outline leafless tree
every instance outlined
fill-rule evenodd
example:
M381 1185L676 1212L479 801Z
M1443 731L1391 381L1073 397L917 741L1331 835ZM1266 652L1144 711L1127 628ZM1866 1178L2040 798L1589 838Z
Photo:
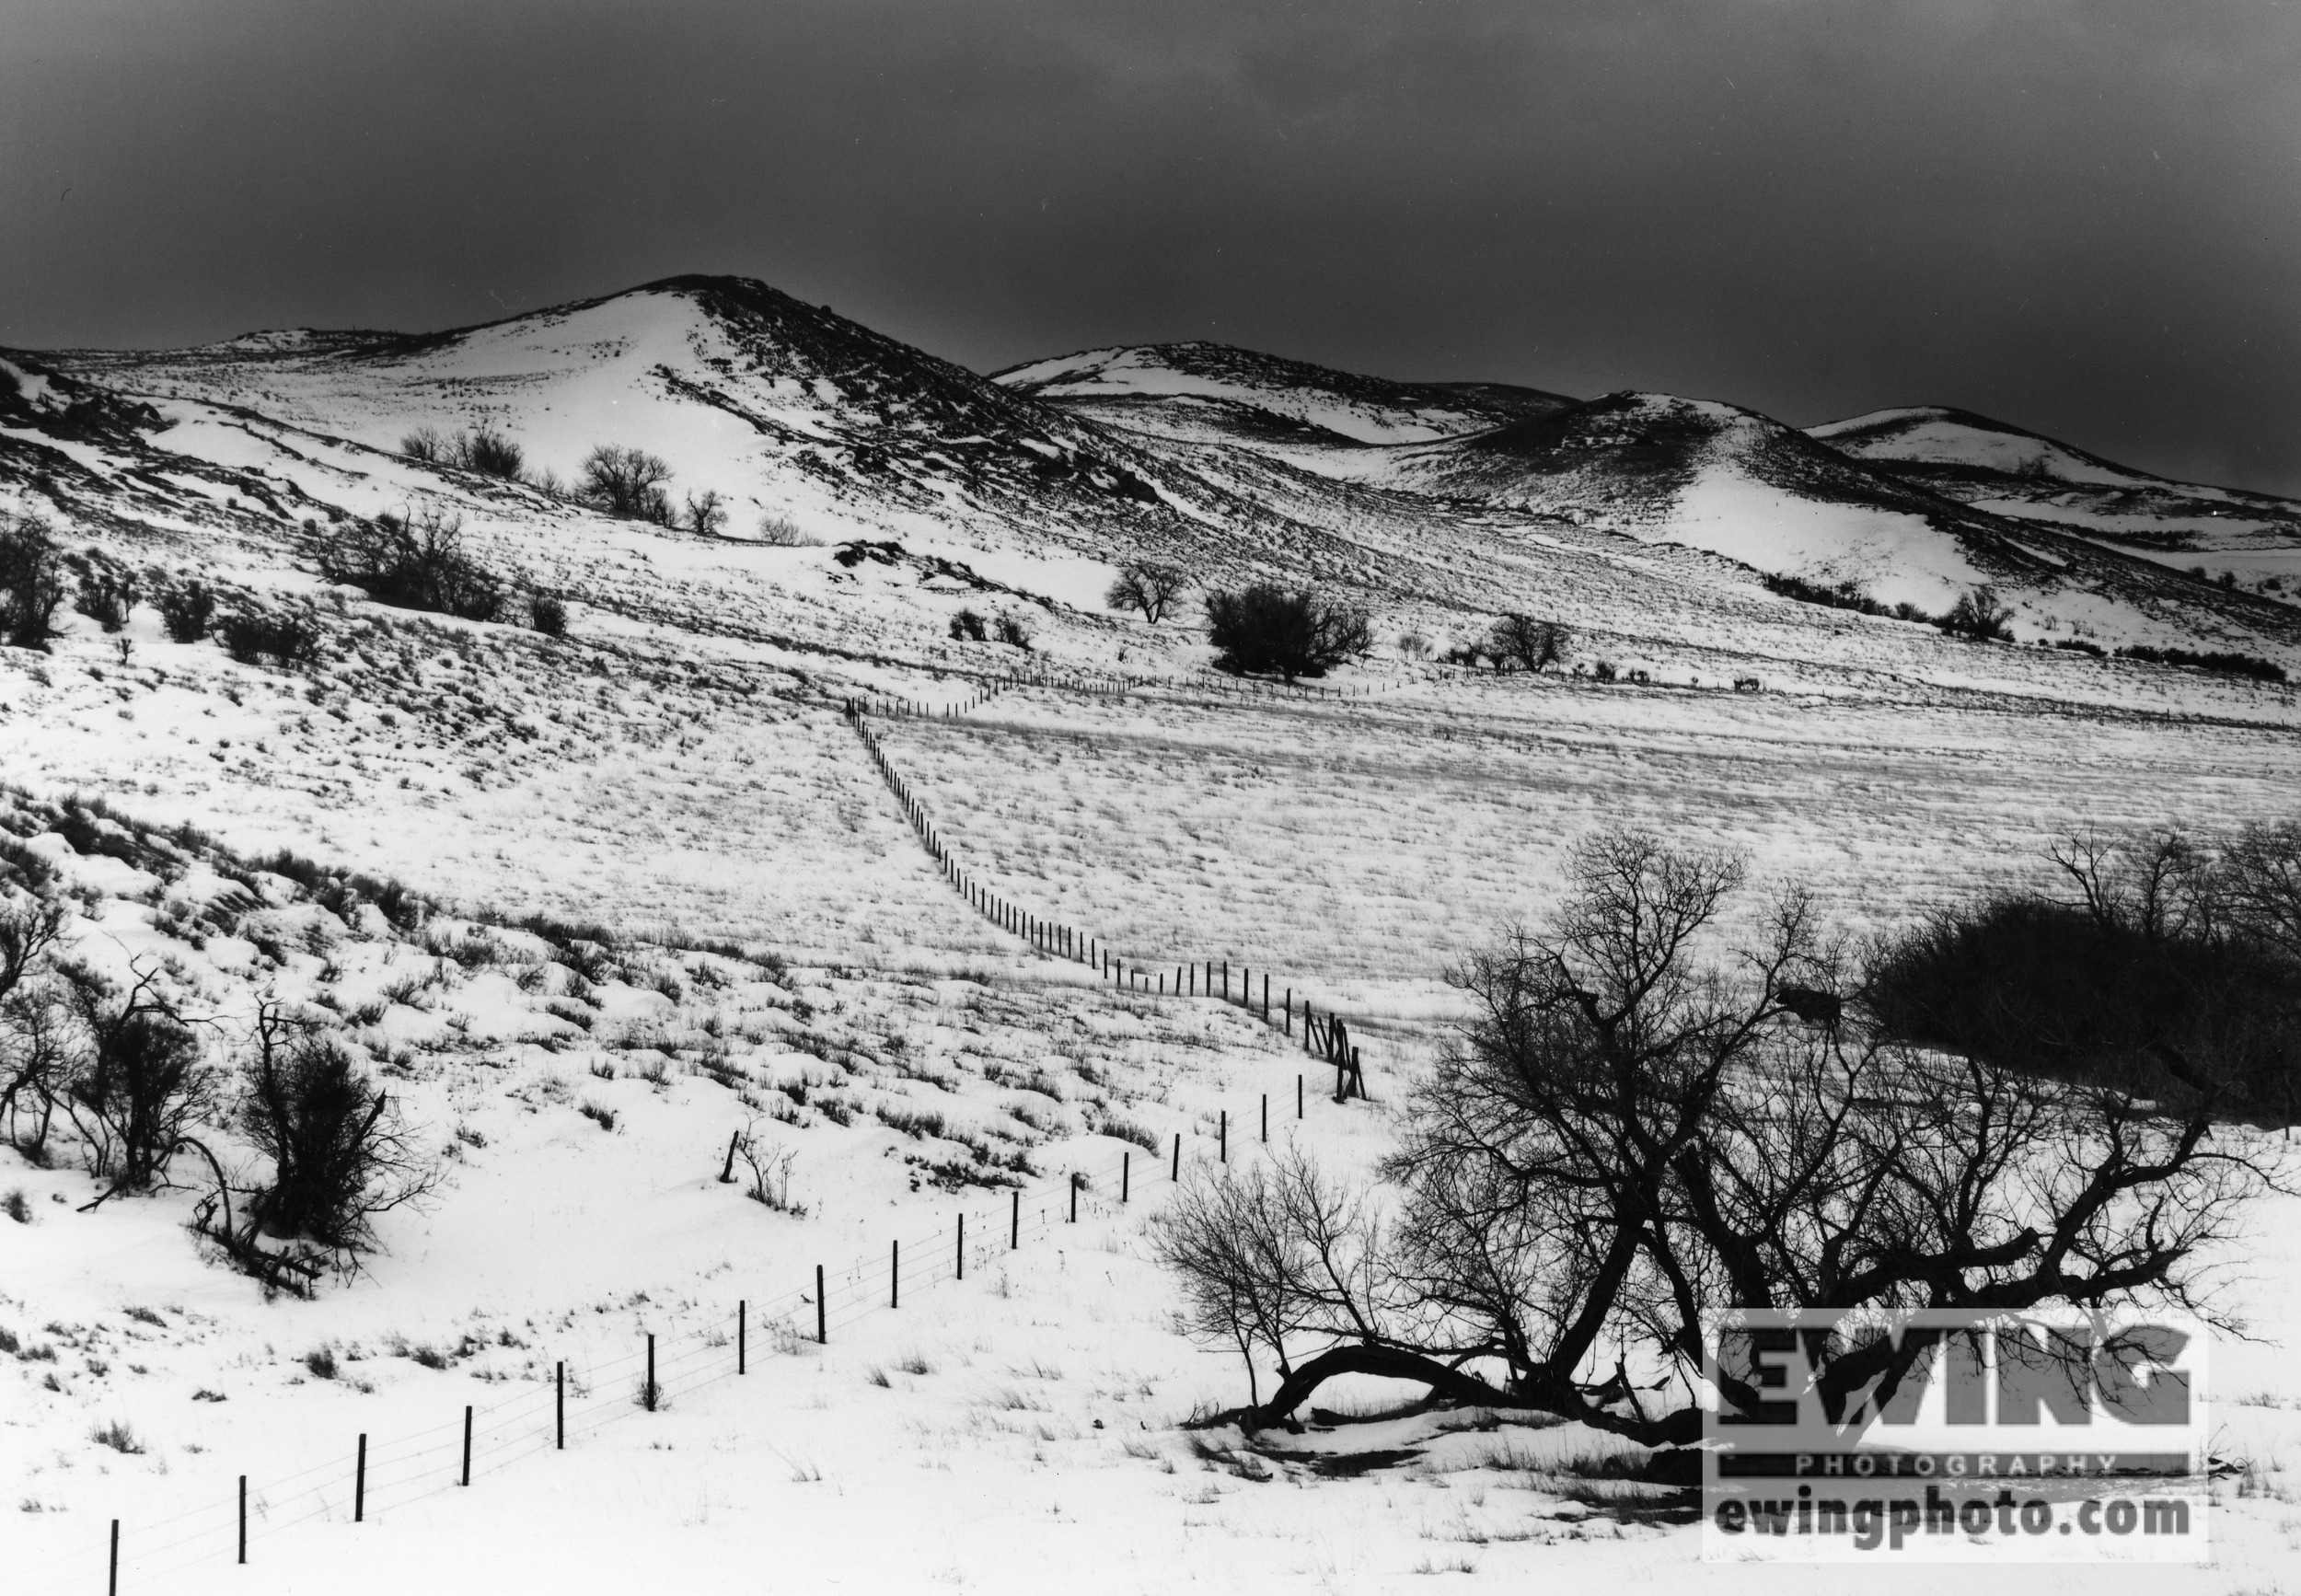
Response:
M700 493L689 492L686 497L686 525L688 530L702 536L717 536L722 534L730 518L723 497L713 490L707 490Z
M63 605L68 591L61 553L47 523L37 516L0 513L0 645L44 652L50 642L59 635L52 622Z
M74 1069L75 1033L49 965L65 925L65 908L59 900L40 895L10 893L0 898L0 1122L6 1122L10 1138L38 1155L42 1152L59 1097ZM37 1126L29 1139L21 1139L18 1116L28 1108L37 1111Z
M1512 612L1496 619L1489 630L1484 651L1500 666L1514 666L1531 673L1544 670L1561 660L1571 641L1565 628L1555 621L1538 619L1526 614Z
M1147 561L1133 561L1123 565L1105 595L1105 601L1113 609L1138 608L1149 623L1158 624L1190 584L1182 569L1169 564Z
M631 446L605 445L595 447L584 461L584 475L577 490L578 496L614 515L670 525L673 517L667 485L671 478L670 467L663 458Z
M1282 1381L1248 1422L1282 1422L1334 1375L1367 1373L1419 1381L1442 1398L1543 1409L1658 1446L1697 1438L1700 1412L1636 1389L1627 1362L1694 1370L1706 1307L2098 1306L2154 1298L2205 1310L2197 1269L2273 1170L2214 1125L2225 1101L2210 1070L2171 1059L2138 1093L2024 1074L1985 1060L1903 1047L1852 1002L1838 1026L1797 1018L1814 992L1860 995L1855 957L1798 891L1776 891L1752 934L1727 943L1717 923L1744 880L1734 858L1673 850L1650 835L1617 832L1590 838L1574 854L1567 901L1547 923L1469 963L1458 977L1475 1012L1406 1102L1401 1143L1382 1168L1397 1209L1384 1224L1361 1202L1328 1226L1278 1188L1239 1182L1225 1200L1186 1194L1165 1234L1213 1238L1167 1250L1205 1330L1231 1324L1276 1356ZM1846 1344L1824 1356L1821 1395L1833 1415L1872 1385L1888 1395L1924 1348L1914 1340ZM1303 1264L1324 1250L1351 1261L1335 1271ZM1729 1380L1729 1405L1757 1398Z
M61 973L87 1046L87 1055L68 1083L63 1104L84 1145L90 1174L112 1183L97 1202L121 1193L146 1190L159 1180L181 1136L190 1128L213 1115L217 1105L217 1070L205 1061L202 1038L185 1021L160 982L158 970L139 966L126 989L83 966L66 966Z

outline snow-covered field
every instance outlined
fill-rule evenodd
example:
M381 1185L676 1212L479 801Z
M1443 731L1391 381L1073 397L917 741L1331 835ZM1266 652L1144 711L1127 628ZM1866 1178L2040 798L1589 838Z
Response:
M1948 639L1925 626L1789 602L1728 561L1833 535L1735 497L1692 497L1720 536L1425 498L1289 466L1330 445L1204 445L1193 470L942 368L922 377L804 307L777 311L815 343L790 368L665 322L659 303L596 322L495 330L468 369L420 348L361 388L309 341L90 365L173 421L145 446L5 428L35 462L0 494L160 589L198 577L239 604L309 619L318 657L289 670L168 640L148 601L115 633L76 614L49 654L0 648L0 826L62 874L75 953L112 971L160 967L227 1061L267 997L332 1012L446 1177L422 1206L388 1214L364 1274L277 1301L200 1253L191 1188L103 1203L66 1140L47 1162L0 1148L0 1591L95 1590L117 1517L125 1591L684 1589L1383 1590L1472 1582L1843 1590L1833 1570L1703 1568L1695 1532L1593 1470L1603 1438L1466 1413L1327 1426L1260 1441L1184 1423L1245 1398L1236 1356L1189 1341L1143 1233L1174 1168L1262 1157L1262 1128L1362 1171L1388 1146L1392 1105L1456 1013L1448 968L1554 905L1564 850L1598 825L1634 824L1747 855L1761 878L1804 880L1851 931L2039 874L2043 844L2070 827L2226 826L2295 814L2301 694L2224 675ZM2215 1352L2222 1497L2211 1567L2152 1572L2153 1590L2301 1590L2301 1208L2281 1197L2258 1210L2227 1286L2253 1336ZM629 434L826 541L779 546L648 526L387 453L409 424L500 423L564 475L653 362L754 408L761 426L704 432L659 391ZM1308 572L1374 607L1382 648L1335 678L1352 697L1208 690L1201 634L1110 613L1098 599L1116 561L1160 537L1207 580ZM1147 968L1228 960L1359 1023L1374 1101L1336 1104L1293 1038L1218 1000L1117 989L975 914L921 847L843 710L855 695L955 711L873 717L881 743L964 867L1004 896ZM458 513L476 556L571 611L567 637L387 608L311 574L333 519L413 507ZM1466 642L1503 607L1564 618L1577 673L1504 677L1405 658L1399 631ZM1267 366L1227 365L1195 387L1104 354L1046 364L1052 386L1265 407ZM1316 391L1287 413L1404 438L1474 410L1464 396ZM264 859L278 850L401 882L436 905L422 927L327 903ZM780 1210L720 1179L730 1136L749 1127L792 1157ZM1029 622L1030 653L951 636L961 606ZM2195 642L2214 619L2146 595L2115 613ZM1064 499L1082 480L1125 468L1169 498ZM1402 1393L1360 1382L1318 1400L1374 1414ZM2120 1573L2018 1570L2025 1589L2076 1590ZM885 468L793 466L807 450L888 452ZM672 1404L634 1404L650 1333ZM2065 594L2019 624L2044 638L2089 602ZM568 1448L550 1446L554 1369L570 1370ZM349 1522L359 1435L370 1441L366 1521ZM252 1501L249 1567L233 1563L237 1482ZM932 463L996 423L970 476ZM457 1485L464 1406L476 1410L473 1484ZM1932 1584L1922 1567L1865 1576L1888 1590ZM829 1343L814 1341L820 1265Z

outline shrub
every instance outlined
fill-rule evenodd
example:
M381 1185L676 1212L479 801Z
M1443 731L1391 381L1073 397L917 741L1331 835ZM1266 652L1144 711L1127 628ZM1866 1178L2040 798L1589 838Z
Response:
M1417 630L1409 630L1399 634L1395 647L1402 657L1414 660L1426 660L1431 655L1431 644L1427 635Z
M595 447L584 461L584 476L577 488L577 496L613 515L671 525L673 514L666 486L672 475L668 464L660 457L633 447L604 445Z
M2262 658L2232 652L2197 652L2176 648L2160 648L2137 644L2118 648L2117 657L2203 669L2244 677L2258 681L2281 684L2287 679L2284 669Z
M963 607L953 616L950 622L949 634L954 641L985 642L988 635L985 622L979 613L969 607Z
M2054 649L2077 653L2098 659L2105 657L2105 652L2099 645L2082 639L2057 639L2051 644Z
M402 437L399 450L404 457L426 463L445 465L507 480L520 480L524 474L524 452L519 445L482 426L473 432L444 436L434 428L423 426Z
M133 577L98 568L88 570L79 580L75 606L79 612L97 621L106 633L115 633L124 629L139 596Z
M1859 581L1848 578L1833 584L1815 583L1791 574L1764 573L1760 577L1764 586L1774 593L1801 602L1829 607L1850 609L1862 614L1924 619L1925 613L1905 603L1891 608L1872 598Z
M177 643L194 643L206 637L213 622L216 602L214 594L201 583L194 581L181 587L165 590L154 600L168 635Z
M1032 635L1020 619L1012 615L1002 614L997 619L995 626L998 642L1027 652L1032 648Z
M603 1130L613 1132L618 1117L614 1111L590 1100L586 1100L578 1105L578 1113L596 1123Z
M259 1012L256 1049L236 1119L254 1149L272 1162L271 1178L250 1196L246 1211L247 1233L304 1241L330 1253L341 1266L375 1245L373 1219L430 1190L432 1173L411 1152L382 1092L374 1086L341 1043L288 1021L277 1006L267 1004Z
M307 1352L302 1361L309 1372L318 1379L336 1380L340 1372L339 1363L332 1348L322 1347Z
M37 517L0 514L0 645L43 651L59 633L52 621L65 596L65 575L60 553L45 522Z
M1949 612L1934 622L1946 634L1979 642L2009 640L2012 609L1998 603L1995 588L1988 584L1979 584L1960 596Z
M215 1072L203 1062L201 1040L161 995L153 974L143 972L125 992L89 969L75 966L64 971L69 995L88 1044L88 1054L67 1089L65 1107L81 1134L90 1174L113 1182L112 1191L143 1191L155 1182L186 1129L210 1114L215 1103Z
M520 480L524 470L524 452L519 445L482 427L466 438L458 438L460 458L457 463L478 474L508 480Z
M92 1428L90 1439L97 1443L126 1455L141 1455L145 1449L130 1426L123 1422L116 1419Z
M1301 677L1319 677L1348 658L1367 653L1371 648L1371 630L1364 613L1341 607L1307 591L1291 591L1272 584L1258 584L1238 592L1210 592L1206 601L1210 640L1217 650L1216 667L1236 674L1265 673L1278 675L1289 683Z
M385 515L371 522L357 522L320 555L321 571L329 580L360 586L376 601L389 606L484 621L500 619L505 600L502 581L472 559L463 546L461 520L433 509L418 516Z
M567 611L564 603L556 597L538 595L530 600L530 613L533 629L540 633L552 638L564 638L567 627Z
M775 547L823 547L824 539L807 533L795 522L786 515L770 513L762 517L758 525L757 538L761 543Z
M214 629L229 656L240 664L254 665L269 660L283 670L313 662L318 654L318 631L306 621L295 617L247 613L229 616Z

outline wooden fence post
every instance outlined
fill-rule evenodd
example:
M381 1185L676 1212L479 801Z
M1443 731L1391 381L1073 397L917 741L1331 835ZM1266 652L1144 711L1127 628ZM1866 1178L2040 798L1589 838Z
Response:
M1261 1094L1261 1124L1260 1139L1266 1144L1268 1139L1268 1093Z
M364 1521L364 1488L366 1467L367 1436L363 1432L358 1436L355 1473L354 1522Z
M1302 1074L1298 1073L1298 1121L1303 1117L1303 1084L1304 1079Z
M1018 1188L1012 1193L1011 1227L1011 1252L1019 1248L1020 1199L1020 1192Z
M248 1496L247 1475L238 1475L238 1500L237 1563L244 1566L247 1561L248 1519Z
M1227 1109L1220 1110L1219 1128L1219 1161L1227 1164Z
M470 1481L473 1421L473 1406L467 1404L464 1412L462 1463L460 1485L465 1487L468 1487Z
M656 1411L659 1405L660 1395L656 1379L655 1334L649 1333L646 1339L646 1378L644 1408L650 1412Z
M818 1329L818 1345L827 1345L827 1329L824 1266L819 1264L815 1267L816 1286L815 1298L817 1309Z
M959 1281L964 1281L965 1255L965 1214L962 1210L957 1217L957 1235L955 1270L954 1278Z
M118 1584L120 1534L120 1521L115 1518L110 1521L108 1590L109 1596L118 1596Z
M555 1450L564 1450L565 1431L565 1362L561 1360L555 1365Z
M747 1374L747 1300L738 1300L738 1333L737 1337L738 1358L738 1375Z
M1070 1174L1069 1182L1070 1189L1070 1205L1069 1222L1075 1224L1077 1220L1079 1181L1075 1171Z
M899 1308L899 1240L891 1243L891 1309Z
M1128 1202L1130 1188L1130 1170L1131 1151L1122 1151L1122 1204Z
M1290 1037L1293 1032L1293 1020L1291 1000L1291 988L1285 989L1284 1011L1284 1020L1285 1033Z
M1176 1133L1174 1139L1173 1170L1171 1179L1179 1183L1179 1176L1182 1145L1182 1139L1180 1133Z

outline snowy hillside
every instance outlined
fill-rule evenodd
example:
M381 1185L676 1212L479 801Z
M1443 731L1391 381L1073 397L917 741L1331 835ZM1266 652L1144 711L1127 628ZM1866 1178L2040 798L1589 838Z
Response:
M1357 1175L1393 1147L1402 1103L1464 1014L1462 964L1553 908L1576 839L1625 823L1736 853L1853 936L2047 873L2040 850L2062 832L2291 818L2301 759L2301 692L2256 675L2041 645L2094 640L2235 650L2301 671L2293 608L1959 496L1925 458L1867 455L1721 403L1359 379L1202 344L1096 352L981 378L753 283L700 277L445 334L273 332L172 353L14 352L0 357L0 513L52 532L55 636L0 651L0 896L58 905L56 958L121 986L149 975L227 1079L246 1070L264 1004L283 1005L350 1049L440 1179L387 1214L359 1271L272 1295L191 1232L205 1200L191 1155L156 1193L109 1199L70 1124L0 1146L0 1457L9 1594L97 1589L117 1516L126 1592L633 1588L1396 1590L1457 1571L1496 1583L1678 1581L1696 1549L1682 1503L1597 1430L1475 1411L1391 1412L1398 1386L1356 1376L1323 1393L1301 1436L1190 1426L1244 1399L1236 1351L1191 1340L1144 1229L1183 1171L1255 1166L1293 1139ZM2223 1503L2214 1567L2165 1576L2182 1596L2283 1578L2301 1440L2294 1272L2261 1268L2228 1288L2261 1338L2227 1352L2225 1452L2253 1466ZM1253 580L1312 584L1371 616L1372 651L1302 685L1216 676L1200 598ZM345 562L397 518L447 533L490 604L428 608ZM2012 642L1769 591L1763 573L1845 584L1936 613L1982 582L2013 602ZM599 444L660 454L671 474L666 515L620 515L570 490ZM1511 610L1563 623L1563 657L1540 674L1445 662ZM1147 554L1180 566L1191 587L1158 624L1104 600L1120 561ZM1347 1018L1371 1095L1337 1101L1303 1014ZM408 453L420 428L515 444L519 475ZM219 1109L201 1133L228 1169L257 1160L243 1120ZM2301 1229L2278 1197L2242 1241L2273 1260ZM762 1192L729 1151L746 1135L788 1184ZM250 1566L232 1561L238 1475L251 1477ZM352 1523L350 1458L366 1436L375 1493ZM652 1335L672 1403L635 1403ZM736 507L720 528L680 511L707 492ZM464 1408L478 1426L473 1482L458 1484ZM1779 1572L1717 1567L1715 1582L1755 1591Z
M1808 429L1808 435L1915 485L1997 515L2089 536L2109 545L2218 580L2226 573L2247 589L2301 602L2301 504L2270 495L2170 480L2120 466L2066 445L1969 412L1937 406L1881 411Z
M1083 408L1091 403L1143 425L1153 416L1197 417L1204 426L1228 426L1246 435L1326 434L1361 444L1424 442L1485 429L1561 408L1572 400L1539 390L1493 383L1406 383L1353 375L1203 341L1173 344L1102 349L1015 366L994 375L993 380L1019 393Z

